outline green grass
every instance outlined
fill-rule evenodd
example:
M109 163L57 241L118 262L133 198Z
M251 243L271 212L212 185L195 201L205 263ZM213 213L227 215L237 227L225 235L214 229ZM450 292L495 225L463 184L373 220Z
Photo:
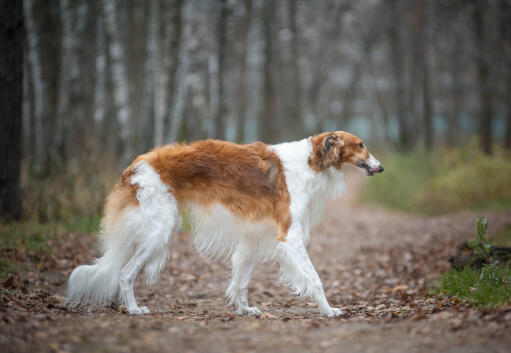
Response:
M48 241L56 240L65 234L72 233L80 233L89 234L97 231L99 224L99 216L72 219L65 222L47 223L39 223L34 221L16 222L0 225L0 250L15 249L22 247L28 250L36 251L51 252L51 250L48 246Z
M23 264L18 263L14 255L15 252L23 250L27 253L29 258L36 258L43 254L51 254L54 244L62 240L68 234L73 233L88 234L96 232L98 229L100 220L98 215L84 218L74 218L64 221L48 223L41 223L33 221L14 222L5 224L0 224L0 279L3 279L9 273L14 273L22 271L24 267Z
M381 205L389 208L417 213L423 213L432 215L462 210L474 210L507 209L511 208L511 155L506 151L497 149L493 156L488 156L479 151L477 146L469 145L464 147L452 149L439 149L429 153L418 151L407 154L395 154L384 159L385 172L371 179L363 190L361 198L365 202Z
M474 306L490 308L496 307L507 304L511 301L511 268L507 267L498 266L490 264L479 270L468 266L459 271L451 270L442 276L433 292L437 295L456 297Z

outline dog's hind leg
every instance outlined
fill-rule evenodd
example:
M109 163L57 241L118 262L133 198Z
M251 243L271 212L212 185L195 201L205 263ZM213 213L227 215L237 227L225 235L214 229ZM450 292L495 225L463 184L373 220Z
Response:
M164 246L164 244L161 244L161 240L155 240L152 241L153 244L145 244L138 247L132 257L124 267L121 272L120 279L120 290L122 299L126 306L130 314L142 314L151 313L147 307L139 307L136 301L133 288L135 279L143 265L155 254L159 247Z
M136 278L140 270L145 266L146 279L148 283L155 281L159 272L163 269L168 257L168 249L171 236L177 226L179 217L177 202L166 185L161 180L159 176L147 162L139 162L135 167L135 173L132 179L132 184L138 184L137 199L140 205L132 210L124 226L125 233L131 234L133 246L133 254L121 271L119 284L120 290L120 296L130 314L142 314L149 313L148 307L139 307L136 302L133 287Z
M226 293L230 305L234 304L237 309L236 313L242 315L260 315L261 311L256 307L250 307L248 304L248 287L253 269L255 264L255 259L251 253L249 247L243 244L239 244L234 253L232 259L232 279Z
M146 219L143 229L145 230L143 239L136 244L135 250L131 258L122 269L120 275L120 297L126 306L130 314L141 314L150 313L146 307L139 308L136 301L133 288L135 280L140 270L145 266L146 280L149 283L155 281L158 274L164 266L168 257L168 251L170 239L176 224L176 218L171 214L165 213L156 218ZM171 216L171 220L167 219Z

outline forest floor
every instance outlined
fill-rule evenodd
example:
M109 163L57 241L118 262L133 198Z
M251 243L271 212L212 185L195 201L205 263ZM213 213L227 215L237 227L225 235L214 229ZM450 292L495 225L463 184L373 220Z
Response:
M232 308L225 308L224 292L228 281L228 267L200 257L195 253L186 233L174 238L170 259L157 284L148 288L139 279L135 292L140 305L147 305L153 313L145 316L129 316L123 308L119 311L101 307L67 309L62 305L67 277L75 265L89 262L95 255L93 235L71 234L58 244L53 254L20 274L5 281L0 292L0 352L165 352L319 352L509 352L511 345L511 306L497 309L473 309L455 299L440 299L428 294L434 279L449 267L448 258L454 253L456 245L474 234L476 220L483 212L467 212L434 217L417 216L360 205L355 200L364 178L358 175L347 175L348 192L345 197L328 205L324 220L312 230L309 252L322 280L330 304L342 308L346 313L344 317L330 319L321 317L316 306L306 299L292 296L286 286L276 281L276 265L261 265L257 267L249 291L249 302L264 311L261 317L240 317L235 315ZM484 212L489 219L490 233L511 222L511 211ZM11 256L23 257L18 249Z

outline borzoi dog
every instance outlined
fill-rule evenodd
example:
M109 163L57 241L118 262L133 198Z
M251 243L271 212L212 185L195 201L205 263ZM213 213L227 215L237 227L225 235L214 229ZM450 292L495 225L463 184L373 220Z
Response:
M339 196L345 188L342 168L344 164L354 165L370 176L383 171L382 164L371 155L360 138L346 132L325 132L299 141L272 145L259 142L243 145L214 140L199 141L188 144L173 144L157 148L138 157L123 173L106 200L100 239L102 255L91 265L78 266L69 276L67 305L83 303L107 304L121 301L131 314L145 314L150 312L147 307L138 307L133 288L138 272L143 269L148 284L154 282L168 259L171 236L179 229L183 209L190 217L194 244L198 252L213 258L229 259L232 264L232 279L226 293L230 304L234 304L238 314L261 315L259 308L248 306L247 292L252 271L256 263L266 261L278 262L280 278L292 288L296 294L309 296L316 302L322 315L330 317L341 315L343 310L330 306L325 296L321 281L307 253L310 229L320 217L327 199Z

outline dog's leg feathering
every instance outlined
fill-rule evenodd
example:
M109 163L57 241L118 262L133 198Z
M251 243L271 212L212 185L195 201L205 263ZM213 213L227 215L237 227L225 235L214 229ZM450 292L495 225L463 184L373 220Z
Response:
M134 210L131 226L140 232L140 236L136 239L134 252L131 258L122 269L120 275L120 297L125 304L130 314L144 314L149 313L148 307L139 307L136 302L133 287L136 277L144 265L147 283L155 282L158 274L163 268L168 257L168 249L170 238L178 223L178 210L177 201L152 167L147 162L141 161L135 167L135 173L132 179L131 184L138 184L137 198L140 206Z
M226 293L230 305L234 304L237 309L236 313L240 315L260 315L261 311L256 307L250 307L248 304L248 287L253 269L255 264L255 260L250 251L250 248L242 244L239 244L234 253L232 259L232 279Z
M343 315L343 311L338 308L331 307L328 302L324 293L321 281L308 255L304 242L303 230L299 227L291 227L286 238L286 242L279 244L278 248L279 252L280 278L291 286L297 295L303 295L311 297L317 304L320 312L323 316L331 317Z

